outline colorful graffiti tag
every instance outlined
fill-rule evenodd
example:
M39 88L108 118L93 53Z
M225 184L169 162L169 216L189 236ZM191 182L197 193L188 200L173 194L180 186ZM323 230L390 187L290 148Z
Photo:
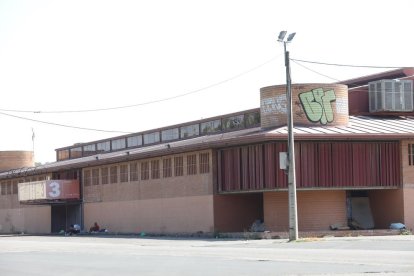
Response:
M317 88L310 91L304 92L298 95L305 114L306 114L308 120L314 123L320 123L323 125L330 123L334 120L334 112L332 106L332 102L336 101L336 96L334 90L329 90L325 91L321 88Z

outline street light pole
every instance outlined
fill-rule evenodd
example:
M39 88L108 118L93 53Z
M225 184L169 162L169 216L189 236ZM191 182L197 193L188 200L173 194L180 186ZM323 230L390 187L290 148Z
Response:
M297 208L296 184L295 163L294 143L293 124L293 112L291 84L290 64L289 53L286 48L286 44L291 42L296 33L291 33L285 41L286 31L281 31L278 38L278 42L283 42L284 48L285 59L286 75L286 90L287 106L288 140L288 152L287 156L288 170L288 193L289 215L289 241L294 241L298 239L298 231Z

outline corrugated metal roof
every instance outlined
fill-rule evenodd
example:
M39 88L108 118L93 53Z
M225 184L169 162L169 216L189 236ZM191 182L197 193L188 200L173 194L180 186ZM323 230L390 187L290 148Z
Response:
M349 116L349 124L346 126L320 126L320 125L313 127L294 127L294 133L298 139L303 135L309 135L313 134L324 135L328 138L332 135L341 135L345 138L351 138L355 134L375 135L379 134L388 135L403 135L410 134L414 135L414 116L402 117L386 117L364 116ZM287 134L287 125L279 128L268 131L269 134Z
M275 129L267 130L263 130L259 127L223 133L201 136L184 140L180 140L156 145L101 154L51 163L36 167L11 170L6 172L0 173L0 179L4 178L43 173L65 169L77 168L130 160L171 154L175 154L186 151L225 147L228 146L260 142L278 139L287 139L287 126L283 126ZM414 116L402 117L354 116L350 116L348 126L314 126L309 127L299 126L294 127L295 139L299 140L314 139L382 139L414 139Z

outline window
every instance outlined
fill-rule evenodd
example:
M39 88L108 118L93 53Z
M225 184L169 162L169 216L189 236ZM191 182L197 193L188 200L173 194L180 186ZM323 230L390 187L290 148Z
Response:
M178 157L174 157L174 170L175 176L183 176L183 157L181 156L176 156Z
M127 147L137 147L142 145L142 136L140 135L136 136L128 137L127 140Z
M128 182L128 164L123 164L121 165L120 166L120 182Z
M178 128L174 128L174 129L163 130L161 133L162 139L162 141L167 141L179 139L179 130Z
M103 142L97 143L97 152L100 153L105 152L109 152L111 150L110 145L110 141L107 141Z
M1 195L6 195L7 194L6 189L6 183L4 182L2 182L1 185L0 189L1 187Z
M69 150L67 149L65 150L59 150L57 153L58 157L57 155L58 161L60 161L64 160L69 159Z
M249 113L245 115L245 123L246 127L251 127L260 125L260 114L259 112L255 112L253 113Z
M167 159L163 159L163 177L166 178L170 177L172 176L171 159L172 158L165 158Z
M151 178L154 179L158 179L160 178L159 161L160 160L152 160L151 163Z
M12 185L12 193L14 194L18 194L18 182L17 180L13 180Z
M217 120L201 123L201 133L204 134L213 133L221 131L221 120Z
M410 166L414 166L414 144L408 144L408 156L409 164Z
M111 142L112 148L112 150L118 150L126 148L126 142L125 138L121 138L121 139L112 140Z
M78 158L82 157L82 147L77 147L75 148L71 148L70 151L70 158Z
M118 182L118 167L116 166L111 166L110 169L110 184L114 184Z
M141 165L141 180L148 180L149 178L149 163L147 162L142 162Z
M84 156L88 156L93 155L97 153L96 150L96 145L94 144L89 144L91 145L87 145L83 146L83 152Z
M187 175L192 175L197 174L196 157L196 155L194 154L187 156Z
M151 144L160 142L160 133L158 132L154 132L152 133L144 134L144 144Z
M102 168L101 169L101 183L104 184L108 184L109 182L109 178L108 180L109 174L109 172L108 167L104 167Z
M223 118L223 129L226 130L237 129L244 128L244 115L237 115L239 116L234 116L226 118Z
M130 181L137 181L139 180L138 175L138 163L136 162L134 162L130 164Z
M181 135L180 138L186 138L194 136L198 136L199 134L199 124L193 124L195 125L184 126L180 128Z
M200 153L199 158L200 158L199 169L201 174L205 173L209 173L210 172L209 159L209 153Z
M90 186L91 184L91 171L89 170L85 170L84 173L84 186Z
M12 184L10 179L8 182L7 180L7 193L8 195L12 194Z
M97 168L93 169L92 168L92 172L91 183L93 185L99 185L99 169Z

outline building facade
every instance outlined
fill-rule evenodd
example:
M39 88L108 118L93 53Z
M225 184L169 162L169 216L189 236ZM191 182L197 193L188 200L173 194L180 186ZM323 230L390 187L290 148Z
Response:
M36 167L13 169L0 173L0 232L54 233L67 228L69 224L79 223L87 230L95 221L112 232L129 233L149 232L156 233L236 232L247 231L255 220L262 220L269 231L288 232L288 208L287 175L280 167L279 153L287 151L286 103L285 86L262 87L259 108L183 124L57 149L57 162ZM391 71L334 84L293 84L295 150L299 231L327 231L333 226L349 226L365 229L388 228L391 223L402 222L409 228L414 229L414 120L412 82L413 68Z

